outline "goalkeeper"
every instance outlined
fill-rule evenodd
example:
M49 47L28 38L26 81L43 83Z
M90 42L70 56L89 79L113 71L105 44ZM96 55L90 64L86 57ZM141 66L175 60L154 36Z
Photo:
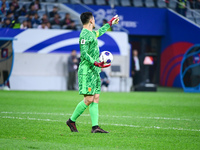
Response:
M83 95L84 96L84 100L79 103L75 109L72 115L66 123L69 127L72 132L78 132L77 128L75 123L77 119L85 110L89 105L89 110L91 118L92 124L92 133L109 133L98 126L98 107L99 97L101 89L101 83L100 76L99 74L101 70L100 68L110 67L110 64L105 66L104 62L99 63L99 50L97 38L105 33L113 24L117 24L119 20L118 16L117 15L114 17L97 31L92 31L95 27L95 21L93 16L91 12L85 12L81 14L80 18L83 25L83 28L80 34L79 42L80 46L81 60L79 67L78 74L79 90L79 94Z

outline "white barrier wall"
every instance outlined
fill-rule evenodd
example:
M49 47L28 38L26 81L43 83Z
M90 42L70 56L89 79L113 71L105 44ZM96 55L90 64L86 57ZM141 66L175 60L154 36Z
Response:
M46 90L63 91L67 90L67 61L69 54L47 54L27 53L16 53L14 57L14 64L10 80L11 89L14 90ZM120 78L118 77L112 77L111 74L111 68L107 68L103 70L105 70L109 77L110 83L110 85L108 89L110 91L127 91L129 90L131 85L130 83L132 83L130 79L126 77L122 79L121 86L123 87L120 87ZM124 71L129 68L127 68L122 66L125 62L123 62L127 60L125 56L120 56L114 55L114 59L113 64L117 64L118 60L120 60L122 69L122 72L126 72ZM128 84L125 84L125 80L126 82Z
M68 55L66 54L48 54L28 53L16 53L15 56L13 69L12 74L10 79L11 89L18 90L66 90L66 86L67 66L67 59Z
M67 61L69 53L73 48L79 51L79 32L68 31L64 30L43 30L29 29L21 32L14 37L18 40L15 40L13 45L14 49L14 64L10 80L11 89L16 90L48 90L65 91L67 86ZM121 32L110 32L104 35L98 40L100 49L107 50L111 51L114 55L114 60L112 65L120 65L121 69L120 75L128 79L129 73L129 51L128 34ZM110 77L110 81L111 83L109 87L109 91L117 91L121 90L125 91L131 87L125 88L122 81L123 87L119 87L120 83L120 78L115 76L116 77ZM110 75L111 67L104 70Z

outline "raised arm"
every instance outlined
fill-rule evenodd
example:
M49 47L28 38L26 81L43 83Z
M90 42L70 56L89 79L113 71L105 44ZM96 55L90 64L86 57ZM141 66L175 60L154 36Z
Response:
M96 31L94 31L96 35L97 38L104 34L110 27L111 26L107 23L104 25Z
M97 38L104 34L113 24L118 24L119 20L119 18L117 14L116 16L115 16L109 21L107 22L109 23L107 23L98 30L96 31L95 32Z

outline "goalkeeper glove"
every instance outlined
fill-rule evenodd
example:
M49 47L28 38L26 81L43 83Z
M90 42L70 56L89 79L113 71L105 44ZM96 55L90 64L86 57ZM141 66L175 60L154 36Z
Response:
M116 16L115 16L109 21L108 22L108 23L111 27L113 24L118 24L119 20L119 18L117 14Z
M104 62L97 63L99 62L95 61L94 64L96 66L101 68L105 68L110 66L112 64L109 64L105 65Z

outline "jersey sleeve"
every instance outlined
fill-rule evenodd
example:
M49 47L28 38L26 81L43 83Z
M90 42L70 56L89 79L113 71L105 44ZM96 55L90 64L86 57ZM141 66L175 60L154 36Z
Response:
M107 23L104 25L96 31L95 30L96 36L97 38L104 34L110 27L111 26Z
M94 64L95 61L87 52L89 48L90 43L89 39L80 38L79 45L80 43L81 57L88 61L92 64Z

